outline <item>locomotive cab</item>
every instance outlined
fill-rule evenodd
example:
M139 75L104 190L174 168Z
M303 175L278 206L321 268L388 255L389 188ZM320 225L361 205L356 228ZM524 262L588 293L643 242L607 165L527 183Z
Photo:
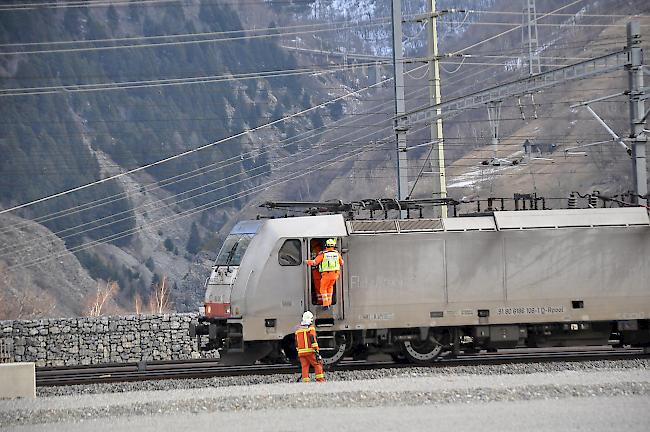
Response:
M205 286L206 292L204 305L206 318L228 318L232 316L231 299L233 285L238 275L242 259L260 225L259 221L247 221L237 224L226 238L212 268L211 274L207 280Z
M267 355L283 351L281 345L293 343L293 334L303 312L310 309L316 317L316 323L334 324L335 320L343 319L343 276L337 283L332 307L326 311L318 301L318 285L313 276L315 272L304 262L312 257L327 238L337 238L339 252L347 235L345 223L341 214L303 218L287 218L240 222L226 238L216 260L206 284L205 305L204 314L190 326L190 335L197 338L201 350L218 350L222 360L240 364L250 363Z
M234 286L240 273L241 262L251 242L261 225L261 221L244 221L237 224L226 238L215 261L210 274L205 283L205 292L204 305L197 323L191 323L189 331L191 337L197 337L199 348L203 350L210 350L222 348L222 342L228 330L228 319L237 315L239 311L235 312L232 308L232 295ZM201 336L209 336L207 345L201 345Z

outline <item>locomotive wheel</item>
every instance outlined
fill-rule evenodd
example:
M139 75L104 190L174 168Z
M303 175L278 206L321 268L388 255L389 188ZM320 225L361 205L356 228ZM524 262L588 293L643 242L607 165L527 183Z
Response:
M330 349L324 350L322 346L320 352L322 357L324 366L332 366L341 361L346 354L349 349L349 343L347 339L344 334L337 333L333 340L335 341L334 346Z
M430 336L430 337L424 340L404 341L403 344L404 349L403 351L405 356L410 362L424 364L433 362L439 357L442 352L444 347L434 338Z

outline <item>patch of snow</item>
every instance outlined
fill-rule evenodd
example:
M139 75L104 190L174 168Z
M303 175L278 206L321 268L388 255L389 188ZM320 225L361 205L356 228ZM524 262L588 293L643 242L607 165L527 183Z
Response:
M446 188L461 188L474 187L482 183L493 181L499 175L504 171L508 170L512 171L519 170L520 167L515 165L508 165L504 166L480 168L475 168L463 174L452 177L457 180L455 180L448 183Z

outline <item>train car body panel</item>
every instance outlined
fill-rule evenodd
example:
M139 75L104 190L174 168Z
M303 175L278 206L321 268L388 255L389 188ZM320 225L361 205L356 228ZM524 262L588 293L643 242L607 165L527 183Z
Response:
M465 232L445 235L445 247L446 253L445 260L447 264L447 282L448 301L453 304L469 299L477 302L492 301L500 301L504 299L505 290L504 275L505 268L503 260L503 244L501 240L501 233L495 232Z
M514 231L504 233L507 300L516 301L546 298L564 298L569 294L576 298L613 298L628 296L648 295L648 240L647 229L630 227L623 228L609 227L597 228L569 228L552 231L542 230L531 232Z

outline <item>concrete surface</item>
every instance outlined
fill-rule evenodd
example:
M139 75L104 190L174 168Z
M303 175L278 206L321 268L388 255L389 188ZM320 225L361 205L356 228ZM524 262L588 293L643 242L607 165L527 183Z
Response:
M650 370L645 362L631 361L631 368L604 367L579 370L559 370L560 364L546 363L547 372L501 374L478 373L472 374L436 373L434 368L430 376L418 376L404 368L399 376L370 379L354 379L321 383L280 382L267 384L232 385L220 387L208 384L202 388L118 392L86 394L82 392L61 396L44 396L34 400L19 399L0 401L0 431L7 431L131 431L200 430L226 427L230 431L325 431L329 432L403 430L409 431L432 430L529 431L647 431L650 418Z
M617 432L647 432L650 419L648 397L605 397L596 399L543 400L458 404L448 405L331 409L325 408L292 410L284 409L238 412L173 415L162 414L154 417L131 416L110 420L90 420L77 423L48 424L47 432L65 432L90 431L97 432L136 431L140 432L220 430L224 428L230 432L248 431L319 432L396 431L461 431L474 430L484 432L559 432L585 431L594 432L608 431ZM43 425L26 425L12 428L15 432L43 431Z
M36 398L36 392L35 369L35 363L2 363L0 366L0 399L5 398L16 398L20 397L27 398Z

